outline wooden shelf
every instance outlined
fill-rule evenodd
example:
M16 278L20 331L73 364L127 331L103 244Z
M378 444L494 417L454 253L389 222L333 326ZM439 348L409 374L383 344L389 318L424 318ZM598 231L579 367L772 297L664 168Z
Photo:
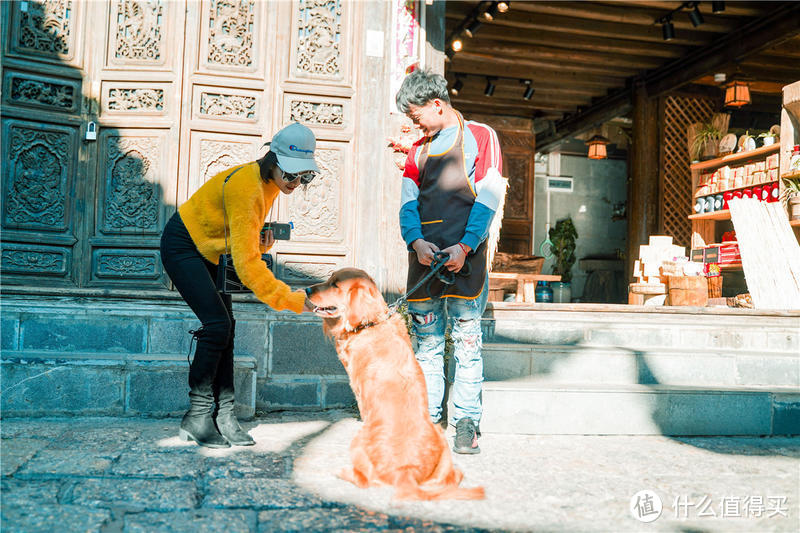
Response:
M693 214L688 216L689 219L694 220L730 220L730 210L721 210L708 213Z
M783 174L785 175L779 176L783 179L796 179L800 178L800 171L794 171L794 172Z
M721 271L738 271L742 270L742 263L734 263L732 264L718 265Z
M800 227L800 219L793 219L789 221L791 227Z
M714 159L693 164L690 166L691 170L703 170L715 168L722 166L758 158L763 158L773 153L777 153L781 149L778 143L768 146L764 146L750 151L737 153Z

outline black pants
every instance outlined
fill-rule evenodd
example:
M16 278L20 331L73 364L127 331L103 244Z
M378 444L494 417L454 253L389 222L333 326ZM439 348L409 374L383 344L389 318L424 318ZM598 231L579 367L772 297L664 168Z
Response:
M211 263L201 255L177 212L167 222L160 243L161 260L167 273L178 291L203 325L197 335L198 340L194 359L190 368L189 383L193 409L204 411L212 409L215 399L220 410L233 410L234 396L233 367L233 343L235 331L235 321L233 317L231 296L217 292L215 281L217 266Z

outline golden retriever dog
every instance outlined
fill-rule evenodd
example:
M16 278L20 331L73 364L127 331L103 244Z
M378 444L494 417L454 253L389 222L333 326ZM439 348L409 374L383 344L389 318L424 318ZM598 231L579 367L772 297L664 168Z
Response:
M464 474L454 467L450 450L441 427L433 424L428 416L426 387L422 371L415 357L405 323L400 313L389 316L388 306L372 279L362 270L347 268L333 273L327 281L310 287L307 292L316 314L323 317L323 331L334 340L337 353L347 373L364 423L350 445L352 467L342 471L338 476L362 488L379 485L390 485L396 488L395 498L422 500L461 499L484 499L484 487L458 488Z

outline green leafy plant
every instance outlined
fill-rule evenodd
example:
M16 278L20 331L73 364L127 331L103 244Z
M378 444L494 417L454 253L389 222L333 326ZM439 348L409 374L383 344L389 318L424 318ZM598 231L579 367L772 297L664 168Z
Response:
M782 181L784 186L781 195L781 199L784 206L788 204L790 198L796 197L800 196L800 179L782 178Z
M560 275L562 282L569 283L572 278L571 270L576 260L575 255L575 241L579 237L570 216L557 221L555 226L549 230L549 238L552 243L551 250L555 258L555 262L552 267L553 274Z
M778 136L774 133L770 132L763 132L758 135L758 138L776 137Z
M699 159L708 145L718 143L722 137L722 133L720 129L716 127L712 122L702 123L700 128L696 132L692 144L692 159Z

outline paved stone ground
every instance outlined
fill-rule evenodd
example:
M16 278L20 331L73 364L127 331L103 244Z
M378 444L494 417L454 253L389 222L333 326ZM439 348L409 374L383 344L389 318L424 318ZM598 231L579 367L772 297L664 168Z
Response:
M2 532L7 533L90 531L113 532L430 531L783 531L800 532L800 438L682 438L627 436L546 436L484 435L479 442L484 453L474 456L455 456L456 464L465 471L465 486L485 485L488 499L477 502L393 502L391 488L359 489L334 477L348 462L347 448L360 423L351 412L286 413L258 419L245 425L257 441L256 447L206 450L177 440L178 419L101 418L6 419L2 421ZM654 491L664 504L659 518L649 524L633 518L630 508L633 495L644 489ZM638 510L648 519L651 500L642 497Z

